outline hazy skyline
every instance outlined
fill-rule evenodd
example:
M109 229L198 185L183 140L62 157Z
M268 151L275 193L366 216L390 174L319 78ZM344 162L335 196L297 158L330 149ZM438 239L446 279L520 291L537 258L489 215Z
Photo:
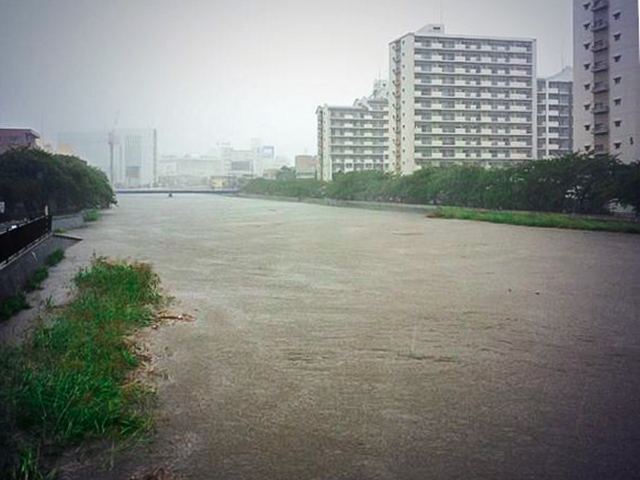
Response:
M447 33L535 38L538 42L538 76L549 76L572 62L571 0L353 0L295 1L237 0L233 2L186 0L182 1L150 0L0 0L0 127L44 128L45 140L57 144L57 132L104 130L112 128L118 110L120 128L158 128L160 154L204 153L219 142L229 142L241 149L255 136L276 147L277 155L316 154L316 107L321 104L351 104L355 98L369 94L375 77L387 77L389 42L428 23L445 23Z

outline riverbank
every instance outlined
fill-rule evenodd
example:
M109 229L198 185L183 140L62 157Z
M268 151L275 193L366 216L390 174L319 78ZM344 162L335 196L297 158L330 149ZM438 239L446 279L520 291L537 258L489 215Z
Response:
M131 337L134 330L151 325L155 319L151 309L160 306L159 279L147 264L113 262L97 257L89 268L81 269L75 276L76 295L70 303L53 312L49 321L37 325L32 339L18 347L5 345L0 349L1 402L0 441L3 453L0 469L10 478L50 478L61 453L70 446L79 444L86 439L110 438L116 440L133 437L149 431L153 424L152 406L153 394L151 389L130 375L145 360L141 348Z
M500 211L453 207L444 207L433 205L402 204L386 202L349 201L324 198L303 198L248 194L237 194L236 197L242 198L268 200L283 202L293 202L362 209L423 214L430 218L469 220L511 225L595 231L640 234L640 223L619 217L550 213L538 212Z
M266 200L285 202L294 202L330 206L365 209L370 210L387 211L424 214L430 211L438 210L438 206L428 205L402 204L398 203L386 202L357 201L347 200L341 200L326 198L316 198L294 197L277 196L239 193L232 196L239 198Z
M640 222L627 221L614 217L603 217L585 216L537 212L495 211L453 207L443 207L427 213L428 218L434 218L468 220L511 225L552 228L579 230L600 231L623 233L640 234Z

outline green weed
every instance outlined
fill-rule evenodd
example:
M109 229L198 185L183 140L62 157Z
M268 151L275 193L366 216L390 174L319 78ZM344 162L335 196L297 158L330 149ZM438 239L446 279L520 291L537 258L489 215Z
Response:
M83 218L85 222L92 222L97 221L100 217L100 215L97 209L92 209L88 211L87 211L83 214Z
M23 310L29 309L30 307L23 292L21 292L16 295L7 298L0 301L0 321L5 320L9 318Z
M43 282L48 278L49 274L47 267L39 267L33 274L25 286L25 291L30 292L41 289Z
M58 249L48 256L45 262L45 265L50 268L56 265L62 261L65 257L65 255L64 250L60 249Z
M61 448L91 437L128 437L151 430L154 421L149 408L153 401L153 393L148 387L129 379L128 374L140 364L128 337L134 329L150 324L152 317L151 307L159 304L161 298L158 292L159 279L147 264L112 262L97 257L89 268L80 270L74 280L78 290L77 296L48 326L42 325L36 328L31 344L0 356L0 377L9 380L0 387L3 402L8 402L12 427L29 433L36 447L41 444L55 445ZM15 472L21 462L16 459L13 467ZM12 361L1 361L7 357Z

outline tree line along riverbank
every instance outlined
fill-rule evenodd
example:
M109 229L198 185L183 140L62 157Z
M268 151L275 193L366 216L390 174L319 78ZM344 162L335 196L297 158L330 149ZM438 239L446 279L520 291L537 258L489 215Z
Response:
M243 188L245 194L303 198L324 198L337 200L387 202L455 207L443 209L434 215L444 218L461 218L527 225L636 232L640 231L634 222L610 221L606 217L612 214L612 207L619 206L632 209L637 215L640 211L640 162L625 165L612 155L576 154L496 169L487 169L477 166L454 166L421 169L410 175L403 176L376 171L363 171L338 174L329 182L310 179L281 178L274 180L254 179ZM567 215L596 215L602 217L578 222L574 216L561 220ZM493 211L491 215L470 213L477 209Z
M73 156L54 154L38 149L22 149L10 149L0 155L0 202L4 202L4 212L0 212L0 223L17 218L32 217L42 215L47 207L49 215L57 215L88 210L106 208L116 203L116 197L107 177L100 169L91 166L79 158Z

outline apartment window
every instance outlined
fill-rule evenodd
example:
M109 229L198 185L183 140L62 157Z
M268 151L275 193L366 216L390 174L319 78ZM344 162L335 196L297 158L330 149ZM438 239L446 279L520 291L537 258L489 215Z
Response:
M621 142L618 142L614 143L615 150L616 149L620 149L621 147Z
M590 126L590 124L586 124L585 126L584 124L585 131L590 131L591 124Z
M616 106L620 106L621 104L621 98L616 98L618 99L614 99L614 105Z
M614 121L615 128L616 126L617 128L621 127L622 122L621 120L618 120Z
M614 62L619 63L619 62L621 59L621 55L616 55L612 58L614 58Z
M585 104L584 107L585 111L589 111L590 107L590 104Z
M588 10L590 6L590 2L588 2L584 4L583 3L583 7L585 11L589 11Z
M589 23L591 22L586 22L588 23L583 24L584 29L587 30L588 30L591 24Z
M584 66L585 71L588 71L590 67L591 64L589 63L585 63Z
M614 78L614 82L616 85L621 83L622 77L620 76Z
M590 89L590 84L586 83L588 84L584 84L584 88L586 92L587 91Z
M591 44L589 42L584 44L583 43L585 50L589 50Z
M617 33L613 35L614 41L618 42L621 38L621 33Z
M615 12L613 15L614 20L620 20L621 14L621 12Z

